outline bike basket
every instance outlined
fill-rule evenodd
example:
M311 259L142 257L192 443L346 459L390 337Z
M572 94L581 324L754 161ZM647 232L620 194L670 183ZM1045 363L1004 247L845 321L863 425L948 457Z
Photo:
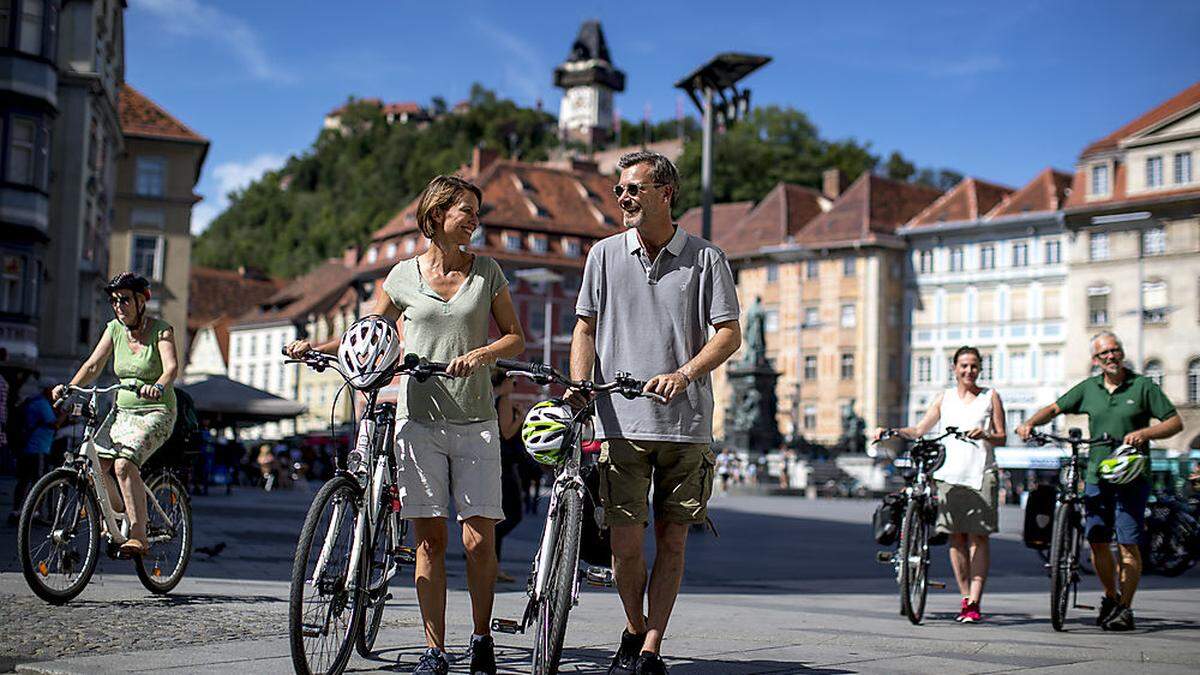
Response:
M580 558L589 565L608 567L612 564L612 553L609 529L603 524L603 508L600 502L600 469L597 465L588 463L581 467L581 476L585 485L582 514L583 520L580 541Z
M1053 519L1056 502L1057 491L1053 486L1045 485L1039 485L1030 492L1027 498L1024 515L1023 538L1025 545L1030 548L1041 550L1047 550L1051 545L1053 526Z
M877 544L887 546L894 544L899 536L904 507L904 497L902 493L892 493L885 496L874 512L872 519L872 527L874 538Z

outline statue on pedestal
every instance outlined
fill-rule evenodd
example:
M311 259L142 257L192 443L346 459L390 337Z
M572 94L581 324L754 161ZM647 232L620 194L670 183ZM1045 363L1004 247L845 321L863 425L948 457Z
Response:
M861 453L866 451L865 420L854 412L856 401L853 397L843 410L842 421L842 436L840 444L847 452L856 453Z

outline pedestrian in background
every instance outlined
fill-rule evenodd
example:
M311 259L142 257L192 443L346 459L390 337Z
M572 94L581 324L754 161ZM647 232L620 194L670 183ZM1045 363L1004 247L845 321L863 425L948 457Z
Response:
M53 387L51 383L39 381L35 393L20 405L15 414L22 415L23 438L15 439L22 444L17 453L17 482L14 492L13 509L8 518L9 524L16 524L26 496L36 481L45 473L47 458L50 453L56 430L60 425L60 421L53 409L50 400Z
M497 581L508 583L514 582L515 578L501 569L503 539L521 522L523 514L522 493L519 473L527 455L520 434L524 413L512 400L514 384L504 371L497 370L491 375L500 434L502 507L505 519L496 526Z
M911 440L922 437L937 425L965 430L972 443L949 437L943 441L946 452L945 463L934 473L940 498L936 532L949 534L951 562L962 598L961 609L955 621L973 623L982 620L980 604L990 565L990 535L998 530L998 501L999 483L993 447L1006 442L1005 416L1000 396L995 390L980 387L977 382L982 362L981 354L975 347L963 346L956 351L951 362L957 386L945 390L935 398L921 421L916 426L897 429L900 435ZM874 437L878 439L885 430L877 429Z

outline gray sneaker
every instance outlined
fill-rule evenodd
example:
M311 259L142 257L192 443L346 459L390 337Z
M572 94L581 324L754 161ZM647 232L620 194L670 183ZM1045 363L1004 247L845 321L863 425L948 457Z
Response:
M449 669L449 662L444 652L436 648L428 648L421 656L417 665L413 672L413 675L448 675Z
M1135 629L1135 622L1133 613L1131 609L1123 605L1119 605L1117 609L1112 614L1108 621L1101 625L1103 630L1117 632L1131 631Z
M1110 598L1107 596L1103 596L1100 606L1098 616L1095 625L1103 627L1112 617L1115 611L1121 606L1119 602Z

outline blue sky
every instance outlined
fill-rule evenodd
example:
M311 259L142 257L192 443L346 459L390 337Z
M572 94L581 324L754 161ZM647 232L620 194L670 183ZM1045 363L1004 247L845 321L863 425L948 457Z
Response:
M941 166L1018 187L1048 164L1069 171L1082 147L1200 79L1200 3L1194 2L839 2L598 2L410 2L406 0L274 0L130 0L126 18L126 79L213 143L197 190L206 198L195 210L193 229L199 229L224 207L223 195L310 146L324 114L351 95L426 102L436 94L457 102L476 80L525 105L540 99L556 114L561 93L551 85L551 69L564 58L582 20L600 18L616 65L627 73L627 89L615 101L624 118L641 119L648 105L652 119L674 117L678 96L674 81L719 51L740 51L770 55L775 61L746 80L756 104L786 104L806 112L825 137L867 140L879 155L897 149L921 165Z

